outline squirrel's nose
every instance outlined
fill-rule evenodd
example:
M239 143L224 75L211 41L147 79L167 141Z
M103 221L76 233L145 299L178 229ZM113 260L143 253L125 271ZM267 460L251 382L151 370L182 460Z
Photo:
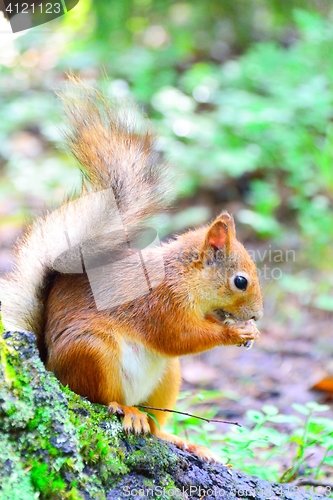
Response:
M259 321L263 316L263 309L261 309L251 318L255 321Z

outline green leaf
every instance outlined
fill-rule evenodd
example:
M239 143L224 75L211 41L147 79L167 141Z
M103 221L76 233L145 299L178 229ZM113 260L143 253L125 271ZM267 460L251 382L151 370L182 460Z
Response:
M306 407L315 412L322 412L327 411L331 408L330 407L329 405L323 405L316 403L318 402L311 401L313 402L308 402L306 403Z
M311 410L305 406L297 403L294 403L290 406L293 406L291 407L297 411L297 412L307 416L308 415L311 413Z
M269 420L270 422L275 423L285 423L298 424L301 422L299 417L298 417L294 415L288 415L278 414L278 415L270 417Z
M255 422L255 423L259 423L265 420L265 417L263 413L257 410L255 410L249 409L251 410L247 410L246 415L249 420Z
M262 408L262 410L266 415L272 417L270 416L275 416L279 413L279 409L276 406L272 405L264 405Z

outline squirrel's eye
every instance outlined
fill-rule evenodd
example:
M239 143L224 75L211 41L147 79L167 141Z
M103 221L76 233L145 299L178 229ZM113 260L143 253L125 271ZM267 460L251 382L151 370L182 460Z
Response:
M234 279L234 283L237 288L244 291L245 290L246 290L248 283L248 281L245 277L241 276L236 276Z

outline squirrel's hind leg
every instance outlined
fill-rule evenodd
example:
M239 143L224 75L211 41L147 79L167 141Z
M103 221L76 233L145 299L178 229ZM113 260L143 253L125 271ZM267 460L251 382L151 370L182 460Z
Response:
M174 358L169 360L166 371L163 378L147 401L147 405L162 408L173 409L175 405L179 390L181 379L179 358ZM163 432L162 427L170 413L167 412L148 410L155 415L159 423L159 427L150 418L149 420L151 431L155 436L172 443L179 448L195 455L206 462L215 463L219 463L219 458L206 447L193 444L187 440L177 436Z
M209 463L220 463L219 457L206 447L194 444L183 438L176 436L172 434L165 433L161 431L158 431L154 434L159 438L170 442L179 448L192 454L196 456L202 460Z
M152 407L159 408L173 409L175 405L179 392L181 380L180 367L180 363L178 358L169 358L162 378L152 393L144 404ZM154 415L158 422L159 426L150 417L149 420L152 435L158 435L167 418L170 414L167 412L148 409L148 412Z

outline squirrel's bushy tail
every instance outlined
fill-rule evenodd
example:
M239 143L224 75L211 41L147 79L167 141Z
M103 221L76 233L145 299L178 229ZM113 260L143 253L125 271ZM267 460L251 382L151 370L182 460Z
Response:
M80 163L83 175L83 186L81 195L68 200L56 211L37 221L27 232L17 247L17 257L15 267L8 277L0 283L0 296L5 327L12 329L29 329L39 335L43 327L43 316L45 292L51 275L60 269L53 265L58 256L65 255L69 245L77 248L85 242L111 231L115 220L120 221L123 226L135 225L154 215L160 209L166 206L166 196L170 187L166 177L166 167L159 152L155 148L155 138L133 104L126 102L116 104L108 103L100 93L80 82L73 79L60 96L65 106L68 124L66 135L69 147ZM69 258L69 262L62 260L61 267L71 272L75 251Z
M80 162L88 190L99 191L112 188L120 212L124 221L136 223L144 218L154 215L158 209L165 206L165 200L168 189L166 178L166 169L160 154L155 147L156 138L151 133L149 126L132 103L127 101L113 105L106 101L103 95L95 90L80 83L73 81L64 92L58 94L64 103L68 121L67 142L72 152Z

